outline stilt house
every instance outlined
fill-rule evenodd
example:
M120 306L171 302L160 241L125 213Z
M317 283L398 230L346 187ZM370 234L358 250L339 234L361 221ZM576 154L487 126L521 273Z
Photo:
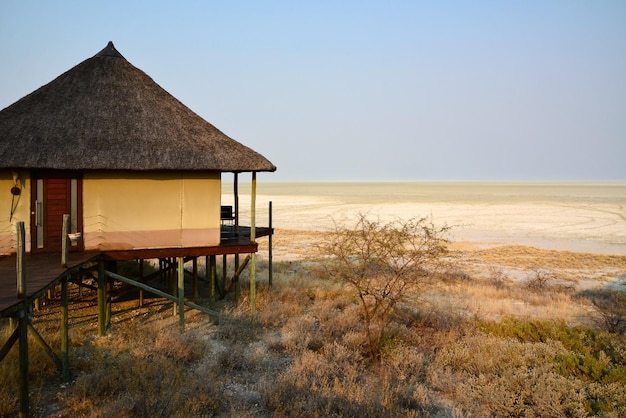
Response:
M25 222L27 250L32 253L61 251L63 214L70 214L72 251L126 252L125 258L154 258L164 255L170 256L219 254L257 251L254 242L237 241L240 247L217 251L226 243L222 226L223 217L237 219L237 207L225 215L221 203L221 183L223 173L251 172L255 183L257 172L273 172L277 168L263 156L229 137L192 111L162 88L145 73L132 65L109 43L103 50L0 112L0 255L15 252L15 222Z

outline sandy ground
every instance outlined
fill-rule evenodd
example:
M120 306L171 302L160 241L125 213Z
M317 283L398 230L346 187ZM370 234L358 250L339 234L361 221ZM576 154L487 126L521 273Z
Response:
M264 186L260 185L257 200L257 225L267 225L269 221L268 202L272 201L272 223L276 229L328 231L336 224L352 226L357 214L363 213L386 220L397 218L430 217L435 225L446 225L451 227L450 239L459 242L469 242L485 246L504 244L515 244L548 249L605 254L626 255L626 183L604 184L486 184L482 183L470 184L451 183L437 184L405 183L285 183L271 183ZM240 204L242 220L249 219L250 199L244 187Z
M384 220L429 217L436 226L450 226L451 248L459 254L459 269L476 277L489 278L494 275L502 275L512 280L526 280L539 271L552 275L562 283L582 288L611 286L621 288L626 281L626 183L606 184L495 184L349 183L272 183L259 186L257 200L257 225L269 224L269 202L272 201L272 224L276 231L273 241L273 258L278 261L305 259L315 252L319 242L337 225L352 226L360 212ZM240 211L243 224L249 220L250 197L244 186L241 192ZM260 240L260 259L267 258L267 241Z

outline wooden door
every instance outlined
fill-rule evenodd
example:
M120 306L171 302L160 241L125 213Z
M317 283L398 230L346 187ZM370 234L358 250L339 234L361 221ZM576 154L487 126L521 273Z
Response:
M31 252L61 252L62 248L63 214L70 214L70 232L82 232L82 177L79 172L59 171L35 172L32 177L31 210ZM84 246L81 240L71 245L70 251L82 251Z

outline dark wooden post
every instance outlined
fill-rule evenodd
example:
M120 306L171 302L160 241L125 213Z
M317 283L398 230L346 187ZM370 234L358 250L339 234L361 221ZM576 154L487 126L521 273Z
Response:
M192 298L196 302L198 298L198 261L197 257L194 257L192 261Z
M216 256L212 255L208 257L210 262L209 267L210 293L210 307L213 308L215 304L216 296Z
M69 238L68 234L70 233L70 214L63 214L62 239L62 245L61 264L64 268L68 266L69 256L69 251L70 245Z
M69 300L68 293L68 282L69 276L67 276L61 281L62 289L62 298L61 311L62 315L61 322L61 351L62 373L63 378L66 382L70 380L69 359L69 323L68 304Z
M106 277L105 283L106 295L106 327L108 330L111 326L112 316L112 307L113 287L114 283L112 278ZM117 273L117 261L112 261L108 263L108 270Z
M256 316L256 254L254 251L251 256L249 279L250 281L250 294L251 316L254 320ZM252 172L251 193L251 221L250 240L253 244L256 239L256 172Z
M17 248L16 261L17 283L17 297L20 299L25 299L26 295L26 279L25 256L25 232L24 221L16 222L17 236Z
M143 282L144 276L144 260L140 258L139 263L139 273L140 281ZM144 290L140 288L139 291L139 306L143 308L144 302Z
M238 173L234 173L234 192L235 214L235 231L238 238L239 235L239 206L238 183ZM239 304L240 294L240 283L238 279L234 283L235 287L234 292L234 300L235 304ZM239 263L240 259L239 254L235 254L234 259L234 268L236 272L239 267Z
M272 227L273 229L272 220L272 200L269 203L269 226L268 249L268 278L269 286L272 287L273 281L273 251L272 242L273 232Z
M184 257L178 257L178 300L179 320L179 324L182 332L185 327L184 312Z
M100 336L104 336L106 331L106 282L104 264L104 262L101 258L98 262L98 289L97 293L98 299L98 327Z
M29 313L27 307L27 302L25 299L22 303L23 308L18 312L19 318L18 326L19 328L19 352L20 374L20 408L19 417L27 417L29 410L29 389L28 372L29 368L28 349L28 331Z
M239 205L238 184L238 173L234 173L234 191L233 189L234 197L234 203L235 229L235 233L237 237L239 234Z
M227 254L222 255L222 267L221 288L224 293L225 292L227 280Z
M22 300L22 307L18 313L19 353L20 383L20 407L19 416L24 417L28 416L29 410L28 354L28 332L29 312L28 301L26 297L26 280L25 257L25 234L24 221L16 222L17 236L17 254L16 258L17 284L17 297Z

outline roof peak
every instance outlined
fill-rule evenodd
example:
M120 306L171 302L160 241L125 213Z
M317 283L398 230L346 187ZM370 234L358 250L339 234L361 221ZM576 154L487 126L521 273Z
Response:
M110 56L113 57L124 58L117 50L114 46L112 41L109 41L106 47L99 52L94 56L99 57Z

